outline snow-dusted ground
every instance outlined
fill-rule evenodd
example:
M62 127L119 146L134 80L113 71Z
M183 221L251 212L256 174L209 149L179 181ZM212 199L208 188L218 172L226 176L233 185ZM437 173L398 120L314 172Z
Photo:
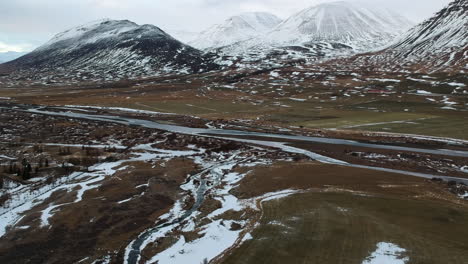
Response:
M149 161L155 159L170 159L176 157L191 156L205 152L203 150L175 151L152 148L148 145L140 145L133 148L136 150L144 150L148 152L137 152L133 153L133 157L127 160L99 164L89 168L89 172L76 172L66 177L62 177L52 184L43 186L40 186L41 183L25 186L20 186L11 190L2 190L0 194L8 193L11 197L4 207L0 207L0 238L6 233L8 228L16 228L15 225L23 218L24 214L36 206L41 204L55 192L63 190L69 192L76 191L76 197L74 201L66 204L49 204L47 208L43 210L40 219L40 227L47 227L50 225L49 220L60 207L80 202L83 200L84 193L92 189L98 188L101 182L108 177L113 175L119 170L124 169L123 164L128 162L143 161Z
M371 254L368 258L361 263L364 264L404 264L408 262L409 258L405 256L406 250L394 244L385 242L381 242L377 244L377 250Z
M71 203L56 205L50 203L49 207L42 211L41 220L41 227L49 226L49 220L53 213L57 208L82 201L83 195L86 191L100 187L97 183L105 179L105 177L113 174L116 172L115 168L121 165L124 161L120 162L104 163L93 168L94 172L86 173L74 173L67 177L62 178L51 186L44 186L36 190L32 190L33 186L21 186L14 190L6 191L12 196L6 207L0 208L0 237L6 233L8 227L14 227L22 218L25 213L43 202L51 196L54 192L62 190L69 192L78 189L75 200Z

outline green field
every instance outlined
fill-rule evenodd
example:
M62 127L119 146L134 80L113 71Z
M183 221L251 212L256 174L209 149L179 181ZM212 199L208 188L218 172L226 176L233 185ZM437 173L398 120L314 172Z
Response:
M288 127L292 126L297 127L333 129L345 129L369 131L399 133L468 139L468 116L465 112L451 111L444 111L424 103L415 103L412 107L410 103L380 102L364 104L349 105L345 107L338 107L333 103L303 102L295 102L290 100L274 101L266 101L261 106L245 102L237 102L229 100L198 100L151 102L138 102L120 103L112 106L126 107L145 110L166 112L210 118L238 118L255 119L259 116L260 120ZM282 106L273 105L279 102ZM407 107L410 111L402 111ZM291 107L283 107L286 105Z

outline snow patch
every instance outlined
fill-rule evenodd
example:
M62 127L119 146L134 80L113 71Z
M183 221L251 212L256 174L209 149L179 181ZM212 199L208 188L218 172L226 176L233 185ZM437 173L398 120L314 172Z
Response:
M404 256L406 250L394 244L385 242L381 242L377 244L377 250L371 254L368 258L361 263L364 264L404 264L408 262L410 258Z
M210 260L221 254L225 250L234 244L239 237L240 231L231 231L230 227L233 221L229 221L217 220L205 226L203 231L204 235L202 238L190 242L186 242L183 236L179 238L178 242L168 249L150 259L149 263L170 264L203 263L204 259Z

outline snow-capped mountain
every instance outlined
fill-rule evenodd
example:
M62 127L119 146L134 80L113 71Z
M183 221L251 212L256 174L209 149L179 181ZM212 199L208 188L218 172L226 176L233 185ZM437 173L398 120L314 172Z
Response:
M386 69L395 69L403 67L408 67L431 71L459 69L468 69L468 1L464 0L455 0L432 17L411 29L388 48L380 52L358 56L352 60L354 65L375 67L379 66Z
M228 19L221 24L215 25L204 31L194 40L188 44L197 48L202 49L217 48L233 44L237 42L244 41L261 35L271 30L279 24L282 20L273 14L262 12L252 12L248 13L244 13L237 16L234 16Z
M10 61L18 58L26 54L25 52L16 52L10 51L8 52L0 52L0 63L2 63Z
M285 45L295 45L318 42L338 43L350 46L357 51L365 51L386 45L397 36L409 29L413 25L410 21L403 17L389 10L378 8L374 6L368 6L341 1L321 4L306 9L292 16L283 22L266 36L267 41Z
M266 62L270 65L280 65L294 61L305 61L313 63L327 59L331 59L375 50L390 45L394 39L402 34L412 26L412 22L404 17L389 10L367 4L341 1L321 4L305 9L291 16L266 34L227 46L221 48L216 51L227 56L241 57L245 61Z
M102 20L71 29L58 34L47 43L30 53L13 61L3 64L1 68L6 68L28 78L34 79L53 76L69 77L84 76L89 79L118 79L128 77L154 76L160 74L194 73L212 69L216 67L202 52L182 43L155 26L151 25L138 25L127 20L118 21L114 20Z

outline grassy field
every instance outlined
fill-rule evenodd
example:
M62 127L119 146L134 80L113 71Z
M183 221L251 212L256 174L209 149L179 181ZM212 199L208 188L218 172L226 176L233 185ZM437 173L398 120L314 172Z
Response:
M253 240L247 241L227 258L226 263L302 263L359 264L376 249L376 244L380 242L393 243L407 250L407 256L410 260L408 264L465 263L468 256L468 230L465 225L468 221L468 211L466 207L451 206L441 202L399 198L391 198L383 196L370 197L347 193L323 193L309 192L303 194L299 194L280 200L270 201L264 204L264 214L259 227L252 232Z
M372 123L380 123L400 121L413 121L418 119L434 117L430 115L414 113L397 112L383 113L371 111L341 110L329 109L325 109L318 112L313 116L303 116L303 120L295 122L295 125L301 125L306 127L323 128L344 128Z
M465 263L468 256L468 230L465 226L468 221L468 205L438 185L424 179L397 174L323 164L312 162L299 162L293 163L279 162L271 165L257 168L246 177L233 192L237 196L243 198L257 197L263 194L288 189L304 190L306 191L282 199L263 202L263 214L259 224L251 233L253 239L247 241L225 258L225 263L231 264L238 263L287 263L360 264L376 250L378 242L393 243L406 250L406 255L410 260L408 264Z
M128 104L122 103L119 106L146 110L166 112L187 115L194 115L206 117L213 116L218 116L222 117L223 115L232 116L239 114L252 112L257 113L261 112L261 107L246 103L235 103L230 100L221 100L208 99L202 100L195 99L191 100L164 101L160 102L129 102Z
M246 119L255 119L283 126L302 126L308 128L348 129L413 134L468 139L468 134L463 131L468 130L468 117L464 112L443 110L438 106L424 102L419 102L420 98L416 98L407 102L385 101L364 102L360 99L356 99L334 102L321 102L316 100L302 102L294 101L289 99L275 100L270 99L264 100L262 104L256 105L246 101L239 101L232 98L213 99L201 98L194 98L190 100L150 101L132 101L118 104L119 106L157 111L170 112L189 115L195 115L207 118L218 118L231 119L235 118Z
M393 123L373 125L369 125L361 127L354 127L357 129L371 131L378 131L424 135L456 138L468 140L468 134L468 119L467 117L448 115L425 119L418 120L413 123Z

